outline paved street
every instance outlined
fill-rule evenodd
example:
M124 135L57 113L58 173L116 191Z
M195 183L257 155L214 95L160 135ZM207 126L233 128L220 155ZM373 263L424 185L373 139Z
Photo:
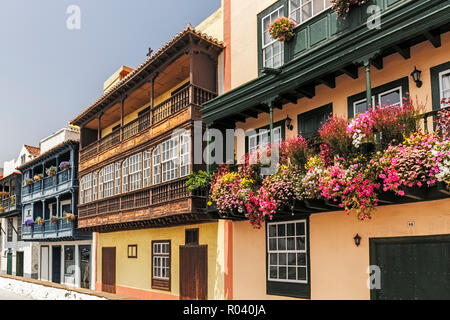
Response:
M32 300L31 298L25 297L0 288L0 301L3 300Z

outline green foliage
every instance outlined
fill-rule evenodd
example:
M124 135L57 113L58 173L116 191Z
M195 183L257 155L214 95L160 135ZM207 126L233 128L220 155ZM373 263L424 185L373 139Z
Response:
M208 188L209 188L213 175L209 173L202 170L200 170L197 172L191 173L188 180L187 179L186 184L188 191L192 192L196 190L204 190Z

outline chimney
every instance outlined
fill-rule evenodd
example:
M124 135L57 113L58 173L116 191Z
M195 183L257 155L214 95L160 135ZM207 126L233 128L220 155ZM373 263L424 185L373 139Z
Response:
M134 70L134 69L131 68L126 66L122 66L111 76L107 79L104 83L103 91L105 92L111 88L117 83L127 76L128 74Z

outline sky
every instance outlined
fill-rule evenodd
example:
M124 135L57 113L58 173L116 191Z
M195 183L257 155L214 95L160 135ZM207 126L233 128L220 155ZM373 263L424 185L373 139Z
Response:
M80 0L1 0L0 5L0 126L2 134L0 140L0 168L4 162L17 157L23 144L38 146L40 140L64 127L83 110L92 104L102 94L103 82L123 64L134 68L144 61L149 47L156 51L189 23L196 26L220 7L220 0ZM80 28L69 29L67 24L77 27L77 20L73 17L74 11L66 12L73 4L80 9Z

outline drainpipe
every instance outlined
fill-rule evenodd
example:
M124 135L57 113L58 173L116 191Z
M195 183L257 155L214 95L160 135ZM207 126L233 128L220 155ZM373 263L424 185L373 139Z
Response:
M270 118L270 137L271 145L275 144L274 143L273 120L273 102L269 104Z
M370 60L370 59L368 59L364 61L364 65L366 74L366 96L367 106L369 110L369 105L373 104L372 103L371 81ZM374 107L373 105L372 108Z

